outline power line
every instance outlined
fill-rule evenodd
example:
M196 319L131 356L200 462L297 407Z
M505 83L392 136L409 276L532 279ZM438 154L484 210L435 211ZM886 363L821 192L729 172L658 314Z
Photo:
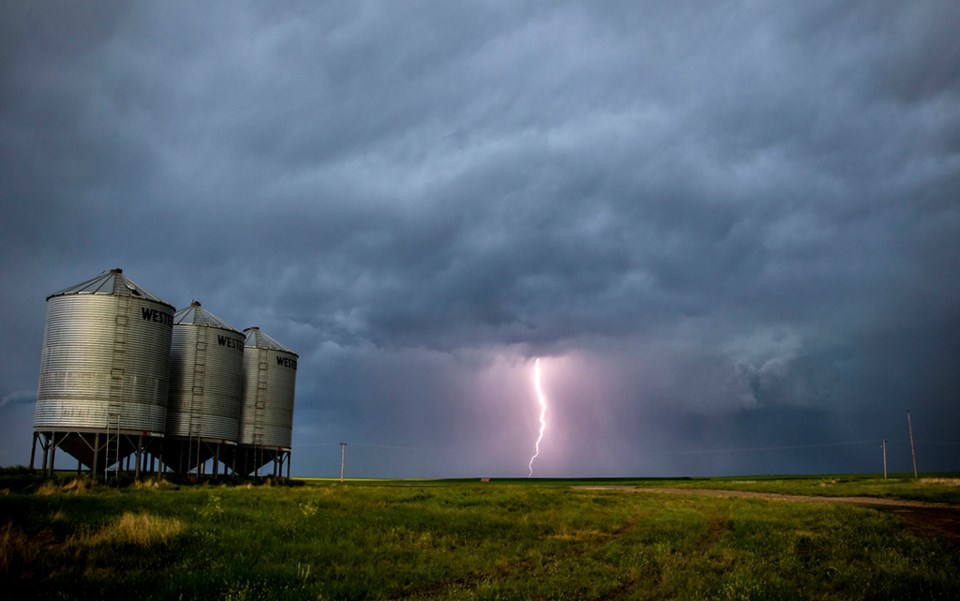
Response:
M355 447L394 449L416 450L433 451L456 452L459 449L435 447L409 446L385 445L365 443L357 443L351 442L349 446ZM297 445L298 448L331 447L336 447L339 443L307 443Z
M678 450L665 450L643 451L652 454L668 454L673 455L696 454L713 454L806 449L877 444L880 439L805 444L799 445L779 445L773 446ZM445 447L410 446L398 445L387 445L368 443L356 443L351 442L350 447L356 447L401 450L453 452L464 452L464 449ZM937 445L960 446L960 441L939 441L915 440L916 445ZM340 443L307 443L298 445L298 448L331 447L337 447ZM886 439L888 443L908 443L909 439Z
M780 450L788 450L810 448L863 445L868 444L874 444L878 441L874 439L870 440L853 441L811 444L801 445L790 445L759 447L750 447L715 449L685 450L676 451L652 451L656 454L698 454L729 453Z

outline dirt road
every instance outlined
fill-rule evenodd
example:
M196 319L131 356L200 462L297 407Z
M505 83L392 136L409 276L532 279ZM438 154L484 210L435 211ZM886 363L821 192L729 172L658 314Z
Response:
M840 497L797 495L761 492L708 489L668 488L655 488L628 486L583 486L575 488L583 490L618 490L641 493L696 495L731 498L750 498L805 503L838 503L856 505L881 510L893 511L911 533L920 536L942 537L960 545L960 506L920 501L871 497Z

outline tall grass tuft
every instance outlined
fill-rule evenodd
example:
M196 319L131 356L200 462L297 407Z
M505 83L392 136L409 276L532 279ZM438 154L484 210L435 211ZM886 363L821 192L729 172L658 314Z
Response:
M116 521L90 533L82 533L75 535L68 540L68 544L83 547L106 545L134 545L146 547L156 544L166 543L183 531L182 523L176 519L162 517L144 513L125 512Z
M133 483L133 487L137 490L165 490L174 488L174 485L167 481L159 478L146 478L148 479L137 480Z
M93 488L95 481L89 478L81 477L79 478L75 478L66 483L61 489L65 492L71 492L81 494Z
M83 477L71 479L71 480L62 485L53 480L44 481L36 490L36 494L42 496L47 496L64 493L82 494L90 490L95 484L93 480Z
M34 559L39 552L37 545L31 542L30 538L9 523L0 527L0 574L10 573L13 569Z
M52 481L45 481L36 489L36 494L42 496L47 496L60 493L61 489L59 485Z

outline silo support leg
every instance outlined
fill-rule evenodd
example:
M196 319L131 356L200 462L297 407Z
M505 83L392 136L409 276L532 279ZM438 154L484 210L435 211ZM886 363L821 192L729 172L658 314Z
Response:
M99 433L95 433L94 440L93 456L92 473L92 477L95 481L97 479L98 471L99 449L100 450L99 440L100 436Z
M36 448L38 433L34 432L32 440L32 446L29 466L30 472L34 471L35 463Z
M142 434L138 436L138 440L136 449L135 464L135 479L138 480L140 479L140 472L142 457Z
M215 456L213 466L213 475L216 479L219 475L220 451L220 443L217 443L215 449Z
M47 476L47 467L49 447L49 440L45 440L41 442L41 446L43 451L42 460L42 465L41 472L43 476Z
M53 476L54 472L56 448L55 434L54 432L52 440L50 444L51 448L50 457L50 475Z

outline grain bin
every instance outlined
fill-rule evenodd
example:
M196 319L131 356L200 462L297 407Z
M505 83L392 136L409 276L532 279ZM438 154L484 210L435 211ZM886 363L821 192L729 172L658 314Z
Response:
M214 458L213 473L217 476L223 445L236 445L238 439L243 365L244 335L194 301L191 305L175 314L174 319L170 372L170 392L167 412L164 462L174 470L183 473L198 467L209 459Z
M34 424L34 446L40 438L43 447L45 469L47 451L62 448L94 471L117 464L135 450L140 460L143 438L161 437L165 427L174 307L124 276L121 269L112 269L86 281L49 296Z
M248 474L273 460L275 474L282 470L282 462L288 460L291 446L295 385L298 355L263 332L257 326L243 330L246 336L243 363L243 383L239 437L240 450L239 472Z

